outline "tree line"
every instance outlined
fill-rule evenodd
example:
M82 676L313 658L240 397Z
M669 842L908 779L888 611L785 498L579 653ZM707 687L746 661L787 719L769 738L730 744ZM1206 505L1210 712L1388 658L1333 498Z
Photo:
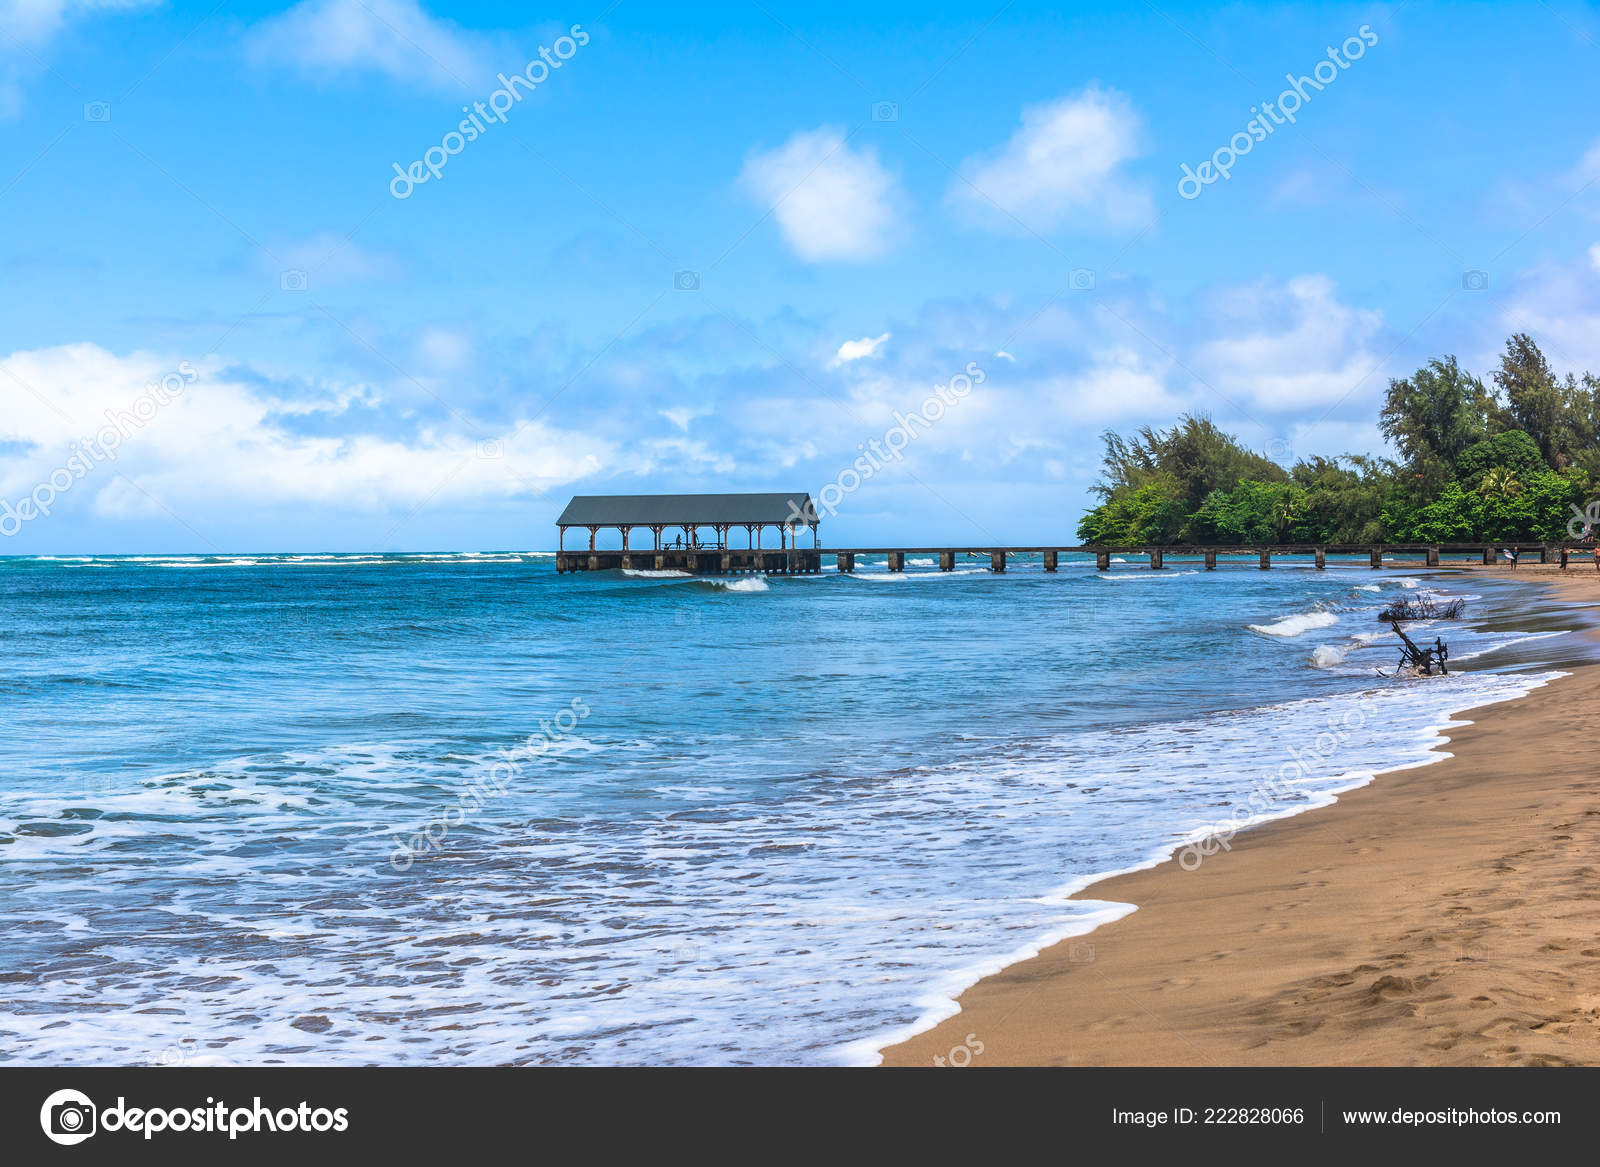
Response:
M1129 438L1107 430L1098 504L1080 522L1077 535L1084 543L1106 545L1539 541L1567 540L1573 505L1582 511L1600 480L1600 380L1590 373L1559 378L1529 335L1519 332L1508 340L1489 385L1460 367L1454 355L1432 360L1408 378L1390 380L1378 422L1400 458L1352 454L1302 459L1289 468L1247 449L1204 416L1185 415L1169 430L1143 427Z

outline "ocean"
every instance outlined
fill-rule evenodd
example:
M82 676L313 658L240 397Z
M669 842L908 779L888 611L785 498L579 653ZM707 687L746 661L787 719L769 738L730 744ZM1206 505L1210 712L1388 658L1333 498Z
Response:
M1475 573L1430 578L1427 587L1467 599L1467 617L1411 632L1449 643L1453 675L1395 681L1396 643L1374 616L1386 601L1424 586L1398 569L1281 559L1271 571L1170 561L1166 571L1065 555L1056 574L1024 556L999 576L974 559L949 574L914 556L902 575L869 556L854 575L700 579L646 572L557 576L550 553L169 556L0 559L0 656L9 730L0 741L0 907L7 942L0 1062L74 1064L873 1064L878 1048L953 1012L952 998L980 976L1130 909L1064 898L1104 874L1165 861L1212 862L1246 824L1315 807L1384 770L1426 763L1455 711L1525 694L1555 676L1575 616L1529 588Z

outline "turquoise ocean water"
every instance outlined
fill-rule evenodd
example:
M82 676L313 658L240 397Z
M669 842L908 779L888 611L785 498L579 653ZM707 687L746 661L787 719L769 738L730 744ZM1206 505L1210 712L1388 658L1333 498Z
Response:
M1422 762L1453 711L1524 694L1551 677L1575 615L1497 579L1461 574L1427 586L1470 598L1466 623L1441 625L1460 675L1405 683L1377 677L1397 656L1375 609L1421 580L1356 564L1145 568L1065 559L1054 575L1024 557L1001 577L974 560L947 574L914 557L903 576L870 558L854 576L700 579L645 573L558 577L548 553L0 559L0 654L8 730L0 742L0 910L7 942L0 1061L102 1064L872 1063L876 1048L951 1011L951 998L977 977L1127 908L1062 900L1097 875L1157 861L1207 829L1307 809L1386 768Z

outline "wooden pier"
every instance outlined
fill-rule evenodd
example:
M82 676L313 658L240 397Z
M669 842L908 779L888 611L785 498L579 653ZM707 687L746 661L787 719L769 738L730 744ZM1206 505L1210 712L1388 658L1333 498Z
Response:
M679 571L697 575L818 573L824 570L824 558L832 558L835 571L853 573L860 557L883 556L889 572L904 572L909 557L930 558L945 573L962 566L982 566L995 573L1005 573L1009 562L1020 556L1037 557L1044 572L1057 572L1063 555L1093 556L1097 571L1110 571L1114 557L1162 571L1172 558L1195 559L1208 571L1216 570L1220 560L1235 559L1267 571L1275 559L1309 557L1314 568L1325 571L1330 556L1355 557L1374 570L1382 567L1386 558L1406 556L1421 566L1437 567L1452 559L1494 564L1501 549L1518 550L1529 562L1554 563L1562 547L1588 555L1593 546L1576 543L1504 543L1378 544L1295 544L1210 546L1186 545L1101 547L1089 545L1033 546L875 547L783 549L704 547L636 551L620 550L559 551L556 566L560 573L618 569Z
M1270 569L1274 557L1309 556L1318 570L1325 569L1329 555L1366 557L1370 568L1381 568L1385 556L1419 555L1424 566L1439 567L1445 557L1480 556L1483 564L1493 564L1501 548L1538 554L1540 563L1550 562L1562 549L1590 551L1578 542L1439 543L1101 546L1085 545L821 548L818 513L808 493L770 494L575 496L558 519L557 573L614 570L678 571L696 575L818 573L826 556L832 556L838 572L855 572L858 556L884 556L889 572L904 572L908 555L936 559L938 570L950 573L958 563L986 564L994 573L1004 573L1011 558L1037 555L1045 572L1057 572L1061 555L1094 555L1097 571L1109 571L1113 557L1146 559L1151 570L1163 570L1168 556L1200 559L1207 571L1216 570L1220 556L1253 558L1261 571ZM571 528L588 531L588 548L568 551L564 543ZM596 545L601 530L619 531L621 548L604 549ZM652 533L652 547L644 549L630 547L630 534L641 528ZM732 547L729 533L744 528L746 547ZM801 532L810 532L812 547L800 548ZM681 533L669 540L663 537L668 529ZM779 546L766 547L770 532Z

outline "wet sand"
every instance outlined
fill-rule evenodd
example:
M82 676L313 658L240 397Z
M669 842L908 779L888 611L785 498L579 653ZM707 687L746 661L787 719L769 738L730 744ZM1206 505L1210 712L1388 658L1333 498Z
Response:
M1328 807L1242 833L1190 873L1174 863L1101 881L1075 898L1136 903L1138 911L980 981L960 997L961 1013L884 1053L885 1065L928 1066L972 1035L983 1046L973 1065L1600 1065L1600 666L1584 664L1528 697L1463 713L1474 725L1451 731L1446 762L1384 775ZM1566 574L1524 562L1517 574L1559 588L1563 598L1600 606L1600 575L1586 559Z

